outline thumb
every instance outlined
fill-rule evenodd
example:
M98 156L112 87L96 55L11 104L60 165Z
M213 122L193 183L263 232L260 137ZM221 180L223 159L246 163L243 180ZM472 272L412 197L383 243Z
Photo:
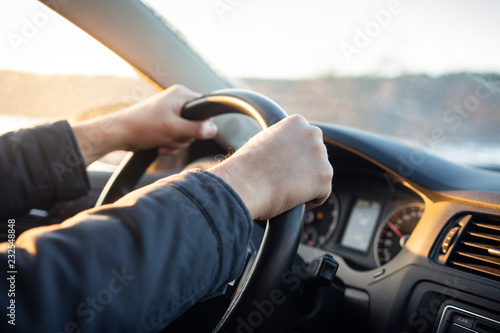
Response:
M180 128L180 133L182 133L182 136L192 138L203 140L204 139L210 139L214 137L217 133L217 126L211 120L201 121L191 121L189 120L181 119Z

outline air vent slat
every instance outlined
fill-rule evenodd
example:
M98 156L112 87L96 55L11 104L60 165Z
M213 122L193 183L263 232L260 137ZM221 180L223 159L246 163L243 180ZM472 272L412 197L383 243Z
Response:
M468 221L462 227L454 245L450 250L449 256L443 263L447 266L475 275L495 280L500 282L500 218L479 214L475 215L469 215L457 221ZM450 225L450 229L457 226L457 223Z
M461 242L466 246L473 247L481 249L488 251L490 247L484 244L469 242Z
M450 262L454 265L461 266L461 267L473 270L479 272L494 276L498 278L500 278L500 270L491 268L491 267L479 265L469 264L458 262Z
M498 257L500 257L500 248L490 248L489 250L488 248L488 253L491 255Z
M499 226L490 224L478 223L475 224L475 225L482 228L485 228L493 230L500 231L500 224Z
M485 262L490 263L494 265L498 265L500 268L500 258L492 257L487 255L483 255L470 253L462 252L458 252L459 255L474 259Z
M469 233L471 236L478 237L485 239L496 241L500 242L500 236L495 235L491 234L488 234L480 233L471 232Z

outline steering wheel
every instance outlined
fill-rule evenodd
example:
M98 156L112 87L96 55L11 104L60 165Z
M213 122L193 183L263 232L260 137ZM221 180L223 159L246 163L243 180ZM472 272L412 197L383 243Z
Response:
M291 266L298 248L304 210L304 203L278 216L267 222L263 239L254 260L249 260L225 314L213 331L215 333L236 332L239 324L238 318L245 320L256 310L254 303L272 299L272 294L282 288L284 275ZM260 125L264 129L278 122L287 116L280 106L265 96L254 92L236 89L227 89L214 92L184 104L180 116L190 120L203 120L226 113L240 113L254 118ZM129 154L112 176L101 193L96 206L113 202L134 189L135 185L148 167L157 158L157 149L151 149ZM266 319L263 315L263 321L253 329L255 333L264 326Z

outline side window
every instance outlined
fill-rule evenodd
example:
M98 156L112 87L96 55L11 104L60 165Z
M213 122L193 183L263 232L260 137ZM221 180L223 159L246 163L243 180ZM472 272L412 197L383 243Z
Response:
M42 122L63 119L78 121L119 110L148 97L155 93L155 89L145 81L124 61L108 49L68 21L44 5L35 1L19 0L10 2L2 2L0 12L0 88L0 133Z

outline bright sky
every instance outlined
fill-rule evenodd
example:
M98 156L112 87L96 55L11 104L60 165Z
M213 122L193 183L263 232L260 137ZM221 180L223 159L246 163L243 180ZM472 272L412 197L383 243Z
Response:
M500 45L497 34L500 29L500 2L493 0L416 1L408 0L346 1L312 0L306 1L284 0L147 0L150 4L178 28L204 57L227 75L235 77L301 77L327 73L342 75L393 75L405 72L438 74L460 71L500 72ZM21 69L46 73L67 72L92 74L97 73L121 75L131 75L132 71L97 43L74 28L69 28L69 24L34 1L22 0L11 1L1 0L0 5L0 68ZM380 13L390 13L390 18Z
M75 26L37 1L31 0L18 0L14 1L0 0L0 69L9 69L29 71L50 74L68 73L91 74L107 74L131 76L135 75L134 71L122 60L113 53Z

